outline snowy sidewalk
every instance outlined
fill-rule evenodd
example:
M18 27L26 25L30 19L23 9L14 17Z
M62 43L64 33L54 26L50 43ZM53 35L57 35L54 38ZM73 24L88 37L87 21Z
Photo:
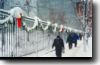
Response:
M88 45L84 48L86 48L85 52L84 49L83 41L78 40L80 41L78 41L78 46L76 47L75 48L73 44L73 47L70 51L68 48L68 44L65 45L65 53L62 54L62 57L92 57L92 38L89 38L88 41ZM53 52L52 52L48 54L42 56L44 57L56 57L55 54L54 50Z
M62 53L62 57L76 57L76 54L78 54L78 52L82 45L82 41L78 41L78 46L75 48L73 43L73 48L69 50L68 45L69 44L65 44L65 51L66 52ZM44 57L56 57L55 52L55 51L52 52L48 54L44 55L42 56Z
M92 40L91 36L88 40L88 45L87 43L86 47L84 47L83 42L83 41L78 40L78 46L76 47L75 48L73 44L73 47L70 51L68 48L68 44L65 44L65 51L62 55L62 57L92 57ZM44 54L40 54L45 52L45 50L44 50L38 53L38 57L56 57L55 52L56 51L52 51L48 53L43 55ZM33 57L34 55L35 54L31 54L26 56L24 57ZM86 49L85 51L84 48L87 48Z

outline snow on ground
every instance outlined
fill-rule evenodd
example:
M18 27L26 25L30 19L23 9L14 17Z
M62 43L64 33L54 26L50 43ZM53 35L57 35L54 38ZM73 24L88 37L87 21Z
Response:
M37 54L38 51L40 53L41 50L45 50L45 52L44 54L49 51L47 50L50 50L50 48L53 42L53 40L55 37L55 35L50 35L48 38L48 33L46 32L42 33L44 32L39 31L35 31L31 33L30 33L29 37L29 41L27 41L27 31L26 33L23 29L21 32L20 30L18 34L17 32L19 31L16 32L16 30L13 35L11 34L13 33L9 33L9 32L5 33L5 45L2 46L2 35L0 32L0 57L10 57L12 54L14 57L17 56L15 57L20 56L27 55L31 53L34 53L34 56L33 57L39 56ZM8 33L10 34L9 36ZM19 40L19 45L18 43ZM12 35L12 37L10 36ZM2 49L3 47L3 51Z
M75 48L73 44L73 47L70 51L68 48L68 44L65 44L65 51L62 55L62 57L92 57L92 37L91 37L89 38L88 39L88 45L87 43L86 47L84 47L83 40L79 41L81 40L78 40L78 46L76 47ZM35 56L42 57L56 57L55 52L52 48L51 52L48 52L45 54L44 55L40 53L44 53L46 51L48 50L44 50L36 54L38 55ZM23 57L33 57L34 54L30 54L25 56ZM88 48L85 50L84 52L84 48Z
M26 35L27 37L26 33L24 31L20 32L21 34L19 36L20 40L19 38L20 43L20 47L16 47L16 43L13 43L13 46L12 44L8 45L10 44L5 44L3 51L4 50L3 54L4 52L4 56L8 56L7 57L11 56L11 52L13 51L13 55L16 56L31 57L56 57L55 52L53 47L53 49L51 48L52 46L53 41L56 36L52 35L49 37L47 36L46 32L42 33L40 31L32 33L31 35L30 33L30 40L31 41L27 42L26 41L24 38L24 37L27 38ZM84 44L82 39L81 42L79 39L78 41L78 45L75 49L74 44L73 47L70 51L68 48L68 44L65 43L65 49L65 53L62 54L62 57L92 57L92 37L88 38L88 43ZM0 52L2 52L2 44L1 40L2 41L1 37L3 36L0 34ZM16 35L13 40L15 41L12 42L16 42L18 40L15 40ZM9 35L8 37L6 32L5 37L6 35L9 39ZM0 53L0 56L2 56L2 53ZM6 43L9 41L5 40ZM34 35L34 40L33 38ZM11 47L12 49L9 48ZM24 32L25 34L23 34ZM63 41L65 42L65 40ZM37 41L39 42L36 42Z

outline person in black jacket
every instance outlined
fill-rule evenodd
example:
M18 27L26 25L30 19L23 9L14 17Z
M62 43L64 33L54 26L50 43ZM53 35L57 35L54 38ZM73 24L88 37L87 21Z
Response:
M70 33L67 38L67 41L65 42L68 42L69 49L72 49L73 38L72 37L71 33Z
M80 32L79 37L79 39L82 40L82 36L83 36Z
M64 43L61 37L60 36L56 36L58 37L54 40L54 44L53 42L52 48L55 47L56 52L56 56L59 57L63 56L62 55L62 51L64 50Z

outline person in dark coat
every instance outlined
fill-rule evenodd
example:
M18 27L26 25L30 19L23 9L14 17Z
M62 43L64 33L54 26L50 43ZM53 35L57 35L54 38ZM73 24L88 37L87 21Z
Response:
M70 33L67 38L67 41L65 42L68 42L69 49L72 49L72 45L73 41L71 33Z
M77 41L79 38L79 36L75 33L69 33L69 37L68 35L66 43L67 42L68 42L69 48L70 49L72 49L72 45L74 42L76 48L77 46Z
M63 56L62 55L62 51L64 50L64 43L61 37L59 36L58 35L56 39L54 39L54 44L53 42L52 48L55 47L56 52L56 56L59 57Z
M79 34L79 39L82 40L82 34Z
M75 44L75 47L77 47L77 41L79 38L78 34L74 33L70 34L72 35L72 39L74 44Z

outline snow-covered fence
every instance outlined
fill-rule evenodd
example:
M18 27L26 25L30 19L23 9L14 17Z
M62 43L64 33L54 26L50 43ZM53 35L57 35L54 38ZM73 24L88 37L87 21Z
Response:
M8 10L8 15L6 11L2 10L1 9L0 14L3 14L1 15L0 16L1 17L0 22L1 28L0 33L1 37L0 42L0 56L3 57L16 57L23 56L28 54L33 53L35 57L49 52L53 49L51 49L53 41L54 41L54 39L58 34L60 29L61 29L60 33L62 30L63 27L64 29L64 32L61 33L64 40L65 42L66 40L67 35L65 31L66 29L68 33L69 30L69 32L74 31L72 32L77 32L82 33L82 31L72 28L65 26L61 25L51 24L51 26L55 28L52 28L52 33L51 30L50 28L49 30L50 26L49 28L48 27L50 23L47 23L50 21L43 21L38 18L39 17L31 18L23 15L23 9L22 11L21 8L17 7L13 9L12 8L9 12ZM22 24L21 28L18 28L18 22L16 18L16 17L20 15L20 12L22 12L21 15L22 13ZM37 23L35 22L39 22L38 25L36 25L35 29L33 25L34 25ZM5 14L7 14L6 18L5 16L4 13ZM45 51L40 53L40 51L43 51L43 50ZM59 30L56 29L59 28ZM17 10L19 9L20 11ZM4 20L1 20L2 19ZM36 21L37 20L39 21Z
M44 54L50 51L51 51L51 46L53 42L53 41L56 36L55 34L51 34L46 31L37 30L37 29L34 30L29 32L25 30L24 26L23 25L21 29L20 30L17 26L17 22L15 18L13 16L13 22L11 22L12 20L10 18L6 20L5 19L10 16L9 15L8 13L7 16L3 15L7 13L3 12L0 12L1 15L0 16L1 19L0 18L0 22L4 21L2 22L4 23L0 24L0 57L17 57L25 55L32 53L34 53L34 56L39 56L39 54ZM33 24L31 22L34 21L26 18L22 18L22 21L27 22L28 22L30 23L27 25ZM45 50L45 52L41 53L38 52L43 50ZM2 18L4 20L1 20Z

